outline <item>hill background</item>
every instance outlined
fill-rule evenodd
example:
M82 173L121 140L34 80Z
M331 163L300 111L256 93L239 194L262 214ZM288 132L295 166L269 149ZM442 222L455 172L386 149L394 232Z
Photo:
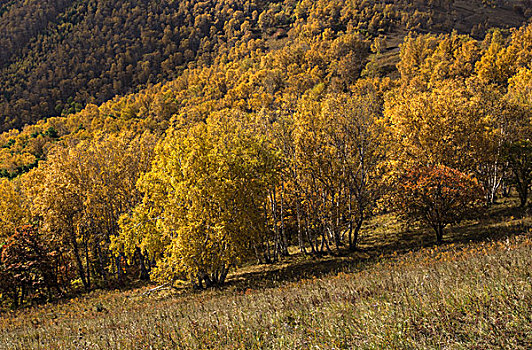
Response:
M470 1L429 0L407 1L341 1L259 1L226 0L214 1L124 1L15 0L0 2L0 132L30 124L49 117L64 115L81 110L87 103L100 104L114 97L138 91L149 85L174 79L186 68L209 66L228 58L234 60L242 59L255 50L269 51L274 50L300 37L315 38L330 30L329 35L357 32L369 40L379 36L386 36L388 49L396 48L408 31L439 33L459 32L482 38L488 29L494 27L507 28L520 26L532 14L530 0Z

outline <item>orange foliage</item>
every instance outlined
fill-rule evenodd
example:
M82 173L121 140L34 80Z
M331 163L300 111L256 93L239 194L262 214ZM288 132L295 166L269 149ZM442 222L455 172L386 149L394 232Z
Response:
M478 213L483 199L483 191L477 180L466 174L445 166L427 166L425 167L417 167L411 170L400 179L394 201L397 208L402 216L409 220L421 221L432 227L435 231L438 242L442 240L444 227L449 224L458 222L470 214Z

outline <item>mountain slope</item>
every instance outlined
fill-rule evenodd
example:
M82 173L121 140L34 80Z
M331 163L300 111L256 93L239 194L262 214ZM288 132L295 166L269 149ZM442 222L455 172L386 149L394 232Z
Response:
M283 45L289 40L302 36L313 38L327 32L359 32L368 39L381 35L389 35L392 45L396 44L408 30L427 32L449 32L455 30L481 37L488 28L495 26L506 28L519 26L530 13L526 12L528 1L449 1L445 0L391 1L376 0L372 1L246 1L242 0L202 1L134 1L130 0L108 1L101 0L79 1L54 0L44 2L34 1L1 1L0 7L0 131L21 127L47 117L63 115L80 110L87 103L99 104L115 96L137 91L147 85L174 79L187 66L207 66L239 49L241 57L258 48L266 51Z

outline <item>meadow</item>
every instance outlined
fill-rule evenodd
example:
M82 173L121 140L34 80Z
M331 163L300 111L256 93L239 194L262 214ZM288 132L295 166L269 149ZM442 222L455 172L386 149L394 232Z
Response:
M412 349L532 349L532 228L530 215L501 206L495 206L482 222L466 222L449 230L443 245L435 245L428 231L421 228L406 228L391 216L375 219L366 226L360 252L315 258L294 254L280 263L271 265L249 265L232 274L225 288L202 291L194 291L187 287L163 289L150 293L151 285L129 290L97 291L52 305L37 306L23 310L7 312L0 317L0 349L374 349L389 348Z

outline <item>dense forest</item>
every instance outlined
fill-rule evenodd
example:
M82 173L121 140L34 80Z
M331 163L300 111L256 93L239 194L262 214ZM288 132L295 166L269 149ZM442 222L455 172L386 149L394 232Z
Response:
M72 291L111 287L139 278L163 282L186 280L200 288L223 284L229 271L250 260L266 264L280 260L295 245L302 254L333 254L356 249L364 222L376 214L394 212L408 224L429 227L438 243L445 239L445 228L464 219L472 219L500 197L517 192L522 207L528 206L532 172L532 26L524 21L531 16L529 2L479 1L286 1L282 2L220 1L107 2L101 1L0 2L3 50L0 57L0 112L4 133L0 135L0 276L0 294L5 304L16 306L35 300L48 300ZM499 13L500 23L492 23L485 17L468 14L474 8L481 14ZM28 22L23 30L16 26Z
M19 0L2 2L0 6L0 81L0 131L22 127L48 117L63 115L78 111L88 103L100 104L116 96L138 91L148 85L173 80L187 67L199 67L220 62L225 59L240 59L257 50L267 51L285 43L284 37L294 40L302 37L312 40L327 30L334 36L340 33L357 32L369 39L385 34L412 31L450 32L454 30L481 38L488 28L495 26L506 28L517 26L532 15L530 0L508 1L477 0L466 2L445 0L389 1L380 0L334 1L246 1L242 0L204 1L139 1L123 0L117 1Z

